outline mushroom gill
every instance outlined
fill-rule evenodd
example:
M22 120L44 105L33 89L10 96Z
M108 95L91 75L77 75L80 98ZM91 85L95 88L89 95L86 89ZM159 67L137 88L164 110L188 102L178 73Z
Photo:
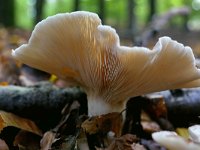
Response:
M78 11L76 12L59 14L47 18L36 25L29 40L28 44L25 44L13 51L12 55L17 59L26 64L41 70L54 74L63 79L75 85L77 85L83 88L87 94L88 98L88 107L89 115L96 115L105 114L111 112L118 112L124 109L126 101L131 97L158 91L170 89L194 87L200 86L200 71L196 68L194 56L191 48L184 46L168 37L161 37L158 42L152 50L142 47L130 47L120 46L119 42L119 38L115 30L109 26L102 25L98 16L94 13L82 11Z

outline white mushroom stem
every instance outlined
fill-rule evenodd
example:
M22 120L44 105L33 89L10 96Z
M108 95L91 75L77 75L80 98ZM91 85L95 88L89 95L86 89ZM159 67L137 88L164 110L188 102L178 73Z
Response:
M116 32L113 28L101 24L101 21L97 15L93 13L81 11L76 12L60 14L48 18L42 21L35 26L28 44L25 44L13 51L12 55L17 59L26 64L58 76L74 85L82 87L88 95L89 115L99 115L117 111L123 111L126 101L131 97L158 91L170 89L193 87L200 86L200 71L196 67L193 53L191 48L184 46L168 37L161 37L158 42L152 50L142 47L130 47L120 46L119 42L119 38Z

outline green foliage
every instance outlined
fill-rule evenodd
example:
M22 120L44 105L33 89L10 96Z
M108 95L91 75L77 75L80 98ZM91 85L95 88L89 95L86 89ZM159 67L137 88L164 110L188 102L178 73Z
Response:
M69 12L73 10L73 0L46 0L46 2L44 8L44 18L45 18L49 16L54 15L58 13L62 13Z
M124 1L125 0L108 0L110 1L106 1L106 5L105 9L106 13L106 24L112 25L116 27L124 27L126 26L127 18L127 13L126 9L127 5Z
M16 0L15 2L16 4L15 3L16 10L15 8L16 14L15 12L16 16L16 24L19 28L20 27L27 29L30 29L32 26L32 22L34 18L34 16L33 16L31 11L34 9L30 8L30 4L28 0Z
M149 9L148 5L147 0L136 0L136 7L135 5L136 9L136 17L137 23L139 26L143 26L147 19L149 13Z
M81 10L89 11L93 12L98 13L98 1L100 0L80 0L80 2L81 6L80 4Z
M105 0L105 23L113 26L119 28L125 28L127 27L128 19L130 18L127 18L128 14L127 7L128 9L128 0ZM35 1L37 0L16 0L16 23L18 27L26 28L27 29L31 29L33 25L34 15L35 17L34 9ZM43 14L43 18L45 18L49 16L54 15L58 13L71 12L74 10L74 0L46 0L45 3ZM135 8L136 24L140 27L146 26L149 13L149 7L148 0L135 0ZM156 8L157 14L161 14L174 7L178 7L186 5L192 8L192 4L193 0L156 0L157 2L157 6ZM99 11L99 0L80 0L80 6L81 10L84 10L93 12L98 13ZM197 11L193 10L191 16L189 17L194 18L198 18L199 16L199 11ZM173 20L173 23L181 24L183 22L181 18L177 18Z

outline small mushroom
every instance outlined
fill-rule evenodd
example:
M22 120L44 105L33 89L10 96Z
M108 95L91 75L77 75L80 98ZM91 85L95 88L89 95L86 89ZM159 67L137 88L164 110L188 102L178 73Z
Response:
M166 147L169 150L200 150L200 145L195 143L192 141L188 139L185 139L177 135L176 132L168 131L159 131L161 132L156 132L152 134L152 138L158 143L162 146Z
M200 144L200 125L194 125L188 128L188 129L191 140L192 140L197 143Z
M28 44L25 44L14 50L12 54L15 58L28 65L55 75L69 82L74 85L82 87L88 95L88 109L89 115L99 115L114 112L119 112L123 110L128 99L131 97L158 91L170 89L194 87L200 86L200 70L196 69L194 56L190 47L186 47L168 37L161 37L158 42L152 50L144 47L132 47L120 46L119 42L119 38L116 32L112 27L101 24L101 21L97 15L91 12L80 11L76 12L59 14L47 18L36 25L29 40Z

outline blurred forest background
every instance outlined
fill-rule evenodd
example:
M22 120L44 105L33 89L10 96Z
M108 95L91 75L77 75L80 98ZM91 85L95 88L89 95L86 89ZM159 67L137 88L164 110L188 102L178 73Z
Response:
M8 27L13 27L26 30L31 31L36 23L45 18L49 16L54 15L58 13L70 12L80 10L84 10L93 12L98 13L101 19L103 24L110 25L116 29L122 41L129 45L135 45L144 46L148 45L150 39L156 35L162 36L163 35L167 35L187 45L195 47L195 51L200 51L196 45L200 39L199 33L200 29L200 0L5 0L0 0L0 22L1 26Z
M60 87L68 87L70 84L62 80L51 74L32 68L17 61L11 56L11 50L14 49L27 42L35 25L43 19L56 14L83 10L97 13L102 20L102 24L109 25L116 29L121 41L121 45L132 46L143 46L152 48L160 36L169 36L173 39L185 45L191 46L194 51L197 61L196 65L200 68L200 0L0 0L0 86L2 89L0 91L0 110L11 112L22 117L28 118L31 120L21 121L16 117L8 115L5 119L11 120L11 124L3 122L2 115L2 111L0 111L0 130L8 126L13 126L28 132L27 125L32 119L36 123L38 127L44 131L52 131L49 137L44 134L44 138L47 138L48 145L44 142L41 146L49 146L55 141L54 146L59 145L60 147L64 145L68 146L69 142L72 147L77 143L77 137L80 131L79 127L81 124L80 114L87 114L87 99L85 93L79 94L74 97L70 95L76 95L76 91L68 95L62 90L57 94L49 87L44 86L42 89L38 86L32 90L32 86L42 81L46 81ZM127 130L133 131L139 137L143 137L143 130L140 124L141 109L148 108L147 112L152 111L148 118L152 118L154 124L145 124L148 135L156 130L160 130L160 127L167 126L162 129L172 129L165 117L168 116L176 127L188 126L196 122L199 124L199 118L200 114L199 110L199 90L189 91L176 90L168 92L171 98L165 99L164 94L162 99L158 98L154 106L153 98L151 103L144 104L141 98L137 97L127 110L132 110L126 113L131 116L129 122L130 128L127 125ZM2 145L2 138L5 142L3 144L12 149L14 143L16 148L25 149L21 146L28 147L35 147L39 148L41 137L35 137L43 135L35 129L30 131L37 135L27 134L7 128L4 132L0 134L0 150ZM92 144L101 141L99 145L103 145L99 135L102 137L103 134L107 135L107 124L113 124L105 121L106 127L99 118L100 125L95 123L94 127L100 134L94 138ZM8 89L7 96L3 89L10 85L25 86L30 86L31 90L24 90L19 88L22 94L13 88L13 94ZM81 106L79 111L79 105L73 106L77 99ZM169 100L171 106L168 108L167 104L163 100ZM65 137L73 134L69 140ZM96 133L96 132L90 137L90 141ZM149 145L153 146L152 140ZM33 93L33 96L27 92ZM44 99L41 93L44 93ZM172 112L167 114L168 110ZM19 124L14 124L19 121Z

